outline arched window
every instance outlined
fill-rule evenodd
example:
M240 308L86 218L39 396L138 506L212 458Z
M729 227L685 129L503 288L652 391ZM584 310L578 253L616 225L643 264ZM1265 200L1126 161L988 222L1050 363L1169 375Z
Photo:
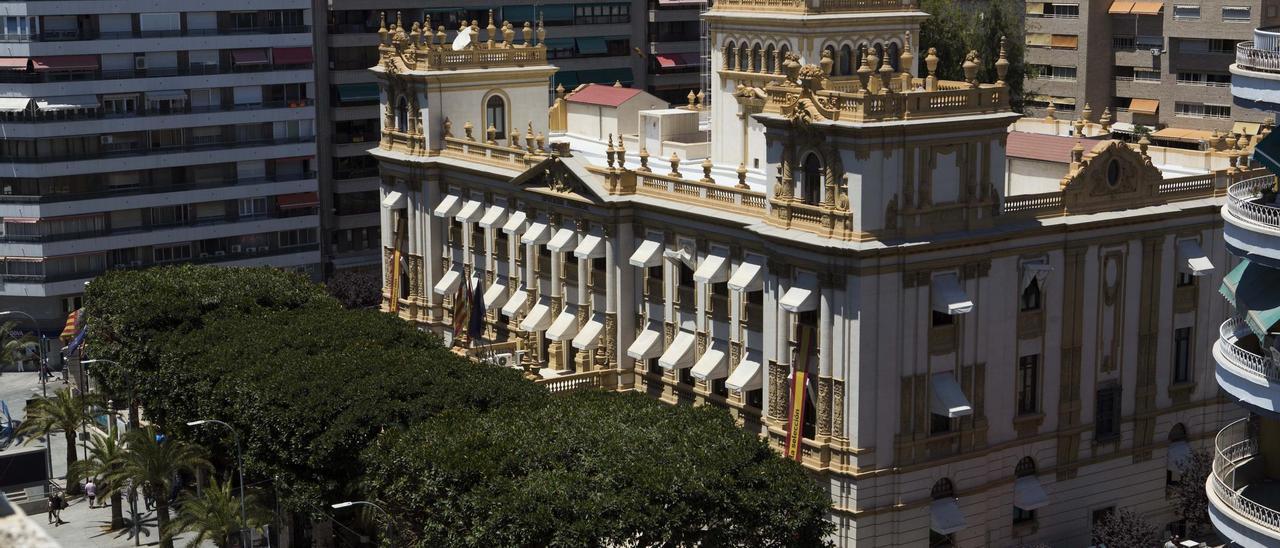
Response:
M725 55L723 60L722 58L723 65L726 70L732 70L736 68L736 44L732 41L728 41L725 47Z
M896 43L890 43L888 50L889 60L894 70L899 71L903 70L900 66L900 61L901 51L899 45Z
M841 75L851 75L855 69L853 66L853 53L849 45L847 44L841 47L838 63L838 73Z
M803 202L807 204L814 205L818 204L821 198L822 178L822 166L821 161L816 154L811 153L806 155L802 164L802 178L800 182L798 195Z
M1032 476L1036 474L1036 466L1033 457L1024 457L1015 465L1015 477L1021 478L1022 477Z
M937 480L931 489L931 500L937 500L955 497L954 492L954 486L949 478L944 478Z
M875 56L879 59L879 62L883 63L885 55L885 49L881 43L876 43L873 47ZM875 69L873 70L878 70L880 66L876 66L871 68Z
M1183 423L1177 423L1171 429L1168 436L1168 441L1172 443L1173 442L1186 441L1188 438L1186 428Z
M751 65L750 70L753 72L760 72L761 68L761 57L762 49L760 44L756 43L753 47L751 53Z
M862 65L867 53L868 45L866 44L861 44L856 48L853 69L854 72L858 71Z
M750 53L748 44L744 42L740 47L738 53L738 69L744 72L748 71L750 66Z
M764 55L764 60L765 72L772 73L775 71L775 50L774 45L770 44L765 50Z
M503 98L497 95L492 95L487 99L485 107L486 118L486 127L483 129L487 132L489 127L495 128L496 132L496 138L501 138L507 135L507 131L505 105Z
M1043 491L1035 477L1036 473L1036 466L1033 458L1028 456L1021 459L1015 466L1015 477L1018 478L1015 484L1015 491L1013 511L1013 521L1014 525L1034 522L1036 518L1036 509L1048 502L1043 497Z
M404 96L400 96L397 101L395 112L395 128L397 131L406 132L408 131L409 108L409 102Z
M411 284L410 280L411 276L409 270L407 259L403 255L400 259L400 265L399 286L398 290L400 299L406 299L410 298Z

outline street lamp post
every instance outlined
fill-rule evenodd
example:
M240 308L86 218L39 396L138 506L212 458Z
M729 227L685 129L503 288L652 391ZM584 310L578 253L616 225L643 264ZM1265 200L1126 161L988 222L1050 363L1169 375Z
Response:
M43 398L47 398L47 379L45 374L47 367L47 355L45 347L45 334L40 330L39 325L35 318L28 313L16 310L0 311L0 316L13 315L19 315L29 319L33 326L33 330L40 336L40 343L38 348L39 372L41 380L41 390ZM44 437L44 441L46 450L46 460L48 481L53 482L52 461L52 450L48 434L46 433Z
M396 534L395 536L391 515L382 507L372 502L360 500L361 501L348 501L337 503L330 505L334 509L341 509L357 505L364 505L372 507L378 510L383 516L386 523L387 537L394 545Z
M121 368L121 372L126 376L126 381L129 385L129 396L130 428L134 427L133 420L133 415L134 387L131 373L127 370ZM88 376L86 366L101 363L109 364L118 368L120 368L120 364L114 360L106 359L90 359L79 362L83 371L85 371L85 385L88 386ZM112 422L109 428L113 435L117 431L116 426L114 412L112 412Z
M228 424L222 421L214 419L204 419L187 422L187 426L197 426L209 423L221 425L226 428L231 432L236 449L237 466L239 479L240 509L241 517L241 538L243 546L249 547L249 540L244 533L248 527L245 508L245 500L243 470L240 446L236 430Z

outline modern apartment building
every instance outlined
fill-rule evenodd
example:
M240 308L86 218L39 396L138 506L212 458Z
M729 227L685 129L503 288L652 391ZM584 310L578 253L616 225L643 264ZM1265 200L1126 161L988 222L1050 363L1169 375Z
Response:
M83 283L106 270L182 262L280 266L320 276L318 183L317 178L311 4L302 0L226 1L211 12L206 3L183 0L162 3L128 0L117 2L0 1L0 216L3 220L0 247L3 264L0 309L20 309L38 318L46 328L60 327L65 313L78 307Z
M547 56L561 68L551 85L571 90L583 83L620 83L645 89L673 103L686 104L689 92L704 89L700 13L706 8L705 0L603 0L548 3L524 1L469 4L446 0L424 2L335 0L316 4L317 13L327 11L328 24L316 28L320 158L326 159L318 167L321 184L328 269L375 268L379 260L376 163L366 152L378 143L377 85L367 69L378 63L377 38L381 12L394 22L396 17L425 24L428 18L435 33L442 27L451 36L464 21L484 31L491 22L499 28L508 21L519 38L526 23L536 28L539 19L548 30ZM512 128L497 127L503 135Z
M1028 116L1043 117L1052 103L1058 119L1073 119L1084 115L1085 104L1091 107L1091 120L1097 122L1109 108L1116 132L1131 132L1138 124L1153 130L1168 128L1191 131L1156 132L1151 138L1157 143L1193 146L1211 136L1213 131L1252 134L1269 114L1231 101L1232 65L1238 43L1248 40L1251 29L1280 23L1280 0L1133 1L1129 0L1074 0L1063 2L1026 2L1026 61L1030 74L1026 84Z
M1280 207L1275 199L1276 172L1280 172L1280 148L1274 135L1270 142L1258 145L1254 159L1259 159L1259 152L1270 155L1271 174L1236 183L1228 189L1226 207L1222 209L1226 246L1240 261L1226 277L1220 291L1233 306L1233 314L1220 327L1220 337L1213 347L1218 385L1248 412L1248 416L1226 426L1215 437L1213 471L1207 482L1210 517L1215 527L1237 547L1262 548L1280 545L1280 435L1280 327L1280 302L1276 292L1280 287ZM1254 41L1238 44L1236 62L1231 68L1236 103L1280 115L1280 28L1254 30Z

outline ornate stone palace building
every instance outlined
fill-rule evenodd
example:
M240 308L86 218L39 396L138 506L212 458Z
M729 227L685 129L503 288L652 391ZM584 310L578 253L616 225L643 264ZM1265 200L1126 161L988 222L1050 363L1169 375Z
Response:
M925 15L914 0L721 0L707 15L714 49L712 89L690 95L689 104L666 109L638 90L598 85L551 91L543 25L484 20L456 30L395 18L380 29L381 145L371 152L380 160L386 309L429 330L453 335L458 302L476 294L485 307L482 337L466 342L559 391L588 386L647 393L666 402L724 407L746 428L781 446L788 430L789 380L798 369L808 377L799 460L831 493L837 545L1087 546L1092 522L1118 506L1134 509L1160 524L1175 520L1166 498L1166 481L1179 481L1171 463L1192 448L1203 447L1239 409L1220 398L1209 353L1228 306L1214 291L1229 266L1219 210L1228 185L1250 177L1242 139L1205 152L1163 150L1102 139L1069 140L1046 184L1006 178L1006 146L1014 119L1005 82L979 82L979 68L993 63L1001 79L1009 69L1006 59L943 59L912 44ZM1203 168L1173 176L1160 166L1173 154L1196 155ZM942 81L933 74L942 63L962 64L968 81Z

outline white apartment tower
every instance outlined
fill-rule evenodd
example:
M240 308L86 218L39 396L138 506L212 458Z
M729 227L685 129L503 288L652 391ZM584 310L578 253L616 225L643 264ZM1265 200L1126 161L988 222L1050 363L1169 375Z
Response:
M319 274L318 227L311 3L303 0L230 1L213 4L184 0L161 2L127 0L120 2L0 1L0 259L0 309L22 309L39 319L45 328L59 325L65 313L78 307L84 282L107 270L182 262L279 266Z

